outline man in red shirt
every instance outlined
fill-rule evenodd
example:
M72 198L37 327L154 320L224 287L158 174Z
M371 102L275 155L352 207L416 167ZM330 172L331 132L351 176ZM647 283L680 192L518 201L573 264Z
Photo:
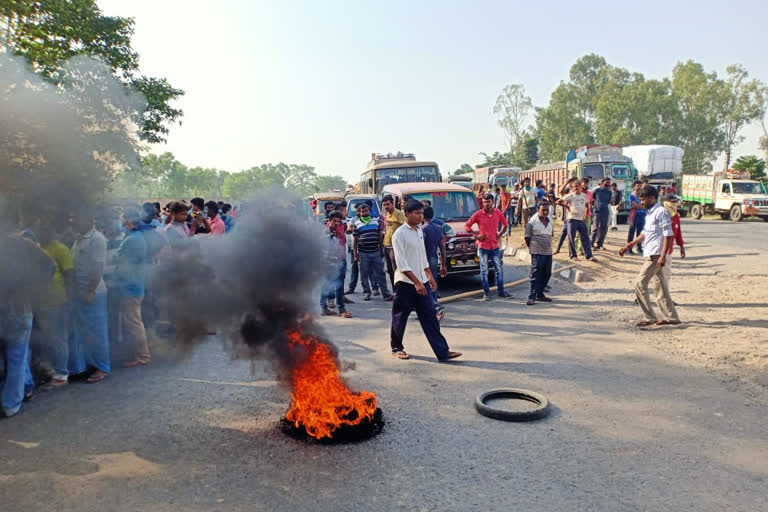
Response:
M483 209L483 199L485 195L484 189L484 185L480 185L478 193L476 197L478 202L479 209Z
M472 231L477 242L480 265L482 286L484 291L484 301L490 301L490 289L488 279L488 262L491 261L494 268L499 296L503 298L510 297L503 289L503 266L499 246L499 237L507 226L507 222L504 215L497 209L493 208L494 196L486 193L483 197L483 209L475 212L465 224L466 231ZM473 231L474 224L478 227L480 231Z

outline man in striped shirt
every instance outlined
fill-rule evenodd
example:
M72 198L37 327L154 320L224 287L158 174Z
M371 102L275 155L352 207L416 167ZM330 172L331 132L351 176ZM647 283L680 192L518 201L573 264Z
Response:
M378 217L370 217L370 204L367 202L360 205L359 216L355 219L353 228L354 244L354 259L359 262L365 301L369 301L371 297L370 281L377 284L385 301L392 301L392 294L389 292L383 266L384 247L383 243L384 233L381 227Z
M532 306L536 301L543 302L551 302L552 300L544 295L544 290L550 280L552 267L552 247L553 225L549 217L550 206L548 202L544 201L539 203L538 214L531 218L525 229L525 241L529 249L531 260L530 283L530 291L527 305Z

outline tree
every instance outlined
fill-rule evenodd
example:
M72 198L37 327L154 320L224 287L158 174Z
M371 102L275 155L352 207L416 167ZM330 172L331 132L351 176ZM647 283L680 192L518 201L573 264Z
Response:
M468 163L464 163L452 173L455 175L468 174L472 174L474 171L473 167L469 164Z
M538 161L539 142L537 137L529 137L531 136L525 138L521 147L522 150L519 155L516 161L520 163L520 168L527 169L534 167Z
M508 141L510 152L522 143L524 126L529 115L533 108L531 98L525 94L525 86L518 84L508 84L503 88L496 101L493 112L498 118L498 123L504 131Z
M144 96L146 103L140 112L134 112L132 118L140 126L139 133L142 140L149 142L163 142L168 132L168 126L179 120L182 115L181 110L171 106L172 101L183 95L183 91L174 88L164 79L151 78L139 74L139 56L131 47L131 39L134 29L134 19L104 16L94 0L3 0L0 4L0 15L5 32L0 39L0 50L24 57L36 72L58 87L70 85L72 77L68 77L64 67L66 61L78 55L97 57L107 65L113 77Z
M733 169L744 172L749 172L751 179L757 180L766 179L766 175L765 171L766 167L766 161L754 155L740 156L733 164Z
M344 191L346 187L347 182L342 176L334 175L331 176L327 175L318 175L314 182L313 188L315 192L320 192L338 190Z
M768 130L766 127L766 123L765 119L768 114L768 86L763 85L761 84L757 98L760 113L758 118L763 134L759 139L758 144L760 149L762 149L765 153L765 160L768 161Z
M511 152L505 153L501 153L497 151L490 155L482 152L478 154L483 155L484 161L481 163L476 165L477 168L495 166L503 165L506 166L514 166L514 156Z
M286 166L288 170L284 173L285 179L285 185L296 193L301 196L306 196L314 192L314 184L317 177L314 167L302 164L293 164ZM285 166L285 164L281 163L277 166Z
M762 110L762 92L760 83L757 79L748 80L748 72L742 65L732 65L727 68L728 77L724 92L726 96L723 106L723 131L725 156L724 169L728 169L731 162L731 155L733 147L743 141L744 137L738 134L747 123L761 118Z
M561 83L552 94L548 106L538 109L536 120L539 143L539 156L542 161L549 162L563 160L568 150L587 144L594 144L591 124L584 116L580 107L579 92L573 85Z

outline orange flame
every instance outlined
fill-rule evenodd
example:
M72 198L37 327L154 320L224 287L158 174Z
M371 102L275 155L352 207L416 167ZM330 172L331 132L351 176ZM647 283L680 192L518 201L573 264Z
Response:
M336 429L343 425L357 425L365 419L372 419L377 407L376 394L368 391L352 392L341 380L336 361L328 345L317 338L297 331L289 331L288 337L291 348L301 347L307 351L306 359L292 371L293 390L290 407L285 417L298 428L302 425L310 436L320 439L331 436Z

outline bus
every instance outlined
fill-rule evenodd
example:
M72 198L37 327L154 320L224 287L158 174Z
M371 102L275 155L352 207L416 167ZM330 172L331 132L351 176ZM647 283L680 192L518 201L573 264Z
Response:
M441 182L441 177L437 163L432 161L418 161L413 153L405 153L385 154L372 153L370 161L367 166L366 171L361 174L360 187L360 194L375 194L380 195L384 187L391 184L410 183Z

